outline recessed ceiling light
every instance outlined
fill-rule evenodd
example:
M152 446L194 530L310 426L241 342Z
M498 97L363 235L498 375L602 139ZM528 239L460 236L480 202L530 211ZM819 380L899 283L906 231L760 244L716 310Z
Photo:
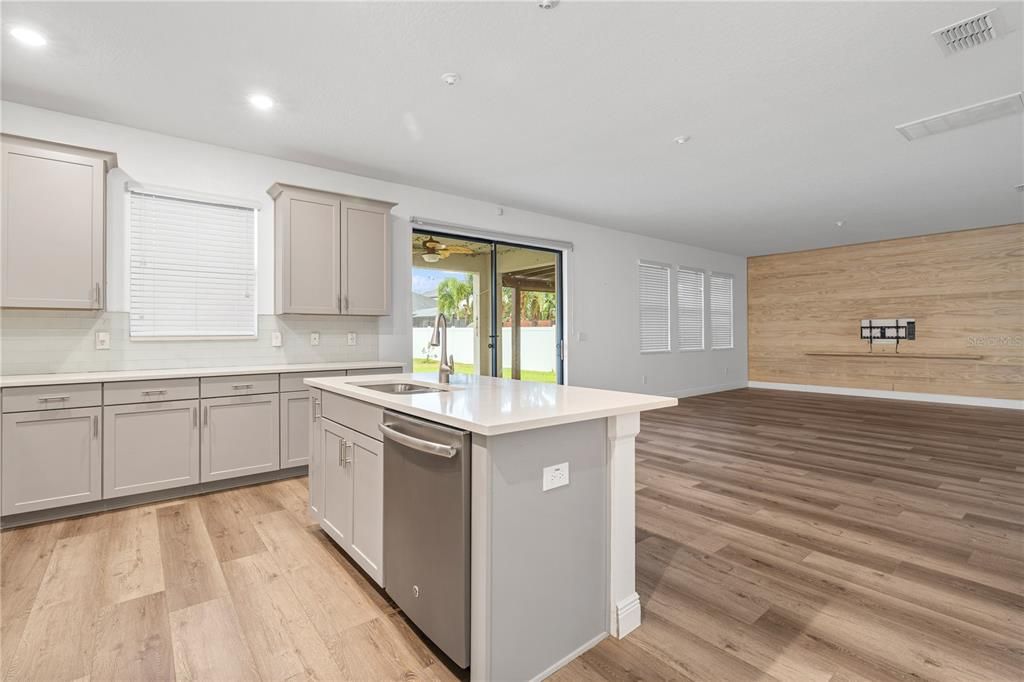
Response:
M683 135L674 138L674 142L678 144L684 144L690 141L691 137L689 136Z
M255 108L264 111L269 110L274 107L275 103L273 99L267 95L263 94L251 94L248 98L249 103Z
M458 83L461 78L458 73L452 72L442 74L441 78L444 83L449 86L453 86Z
M32 47L41 47L46 45L47 41L44 35L37 31L23 26L15 26L10 31L10 35L23 44Z

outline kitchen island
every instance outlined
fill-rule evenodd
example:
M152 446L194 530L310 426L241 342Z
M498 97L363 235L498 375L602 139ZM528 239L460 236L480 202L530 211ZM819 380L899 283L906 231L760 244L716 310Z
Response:
M407 589L420 598L420 586L386 585L388 554L384 534L385 471L394 472L391 459L384 465L394 433L384 422L389 418L415 418L448 430L468 433L468 649L472 680L535 680L552 673L609 635L622 638L640 624L640 605L635 585L635 443L641 411L675 406L672 398L456 374L443 386L433 374L398 374L367 377L320 377L305 379L312 392L314 434L310 464L310 513L326 532L401 605Z

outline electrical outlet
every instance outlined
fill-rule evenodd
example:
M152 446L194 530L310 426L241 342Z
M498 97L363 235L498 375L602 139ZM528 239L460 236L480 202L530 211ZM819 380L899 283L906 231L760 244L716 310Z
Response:
M358 341L358 337L356 332L347 332L347 343L349 346L353 346L357 345Z
M109 332L100 331L95 333L95 350L109 350L111 347L111 337Z
M542 491L546 491L556 488L569 485L569 465L567 461L563 463L543 468Z
M272 347L282 347L282 336L281 332L277 331L273 331L271 334L271 343Z
M310 332L310 342L311 346L320 346L320 332Z

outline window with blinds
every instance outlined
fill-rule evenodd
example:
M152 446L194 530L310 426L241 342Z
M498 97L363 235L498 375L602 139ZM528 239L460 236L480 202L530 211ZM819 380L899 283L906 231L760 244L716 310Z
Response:
M705 275L704 271L679 268L677 272L677 297L679 350L703 350L705 346L704 339L704 285Z
M662 352L671 350L670 317L670 268L667 266L640 262L638 267L639 277L640 337L640 352Z
M256 212L255 208L133 191L130 195L130 257L129 276L130 336L136 338L251 337L257 335L256 280Z
M734 322L733 299L733 276L728 274L711 273L710 278L710 305L711 345L712 349L728 349L733 348L733 330Z

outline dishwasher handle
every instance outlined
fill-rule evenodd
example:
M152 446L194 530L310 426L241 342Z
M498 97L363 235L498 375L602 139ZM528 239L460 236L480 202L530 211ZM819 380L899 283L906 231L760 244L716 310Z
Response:
M389 425L381 423L378 427L383 436L391 439L398 443L422 452L450 459L457 454L458 448L454 446L436 443L404 434L392 429Z

